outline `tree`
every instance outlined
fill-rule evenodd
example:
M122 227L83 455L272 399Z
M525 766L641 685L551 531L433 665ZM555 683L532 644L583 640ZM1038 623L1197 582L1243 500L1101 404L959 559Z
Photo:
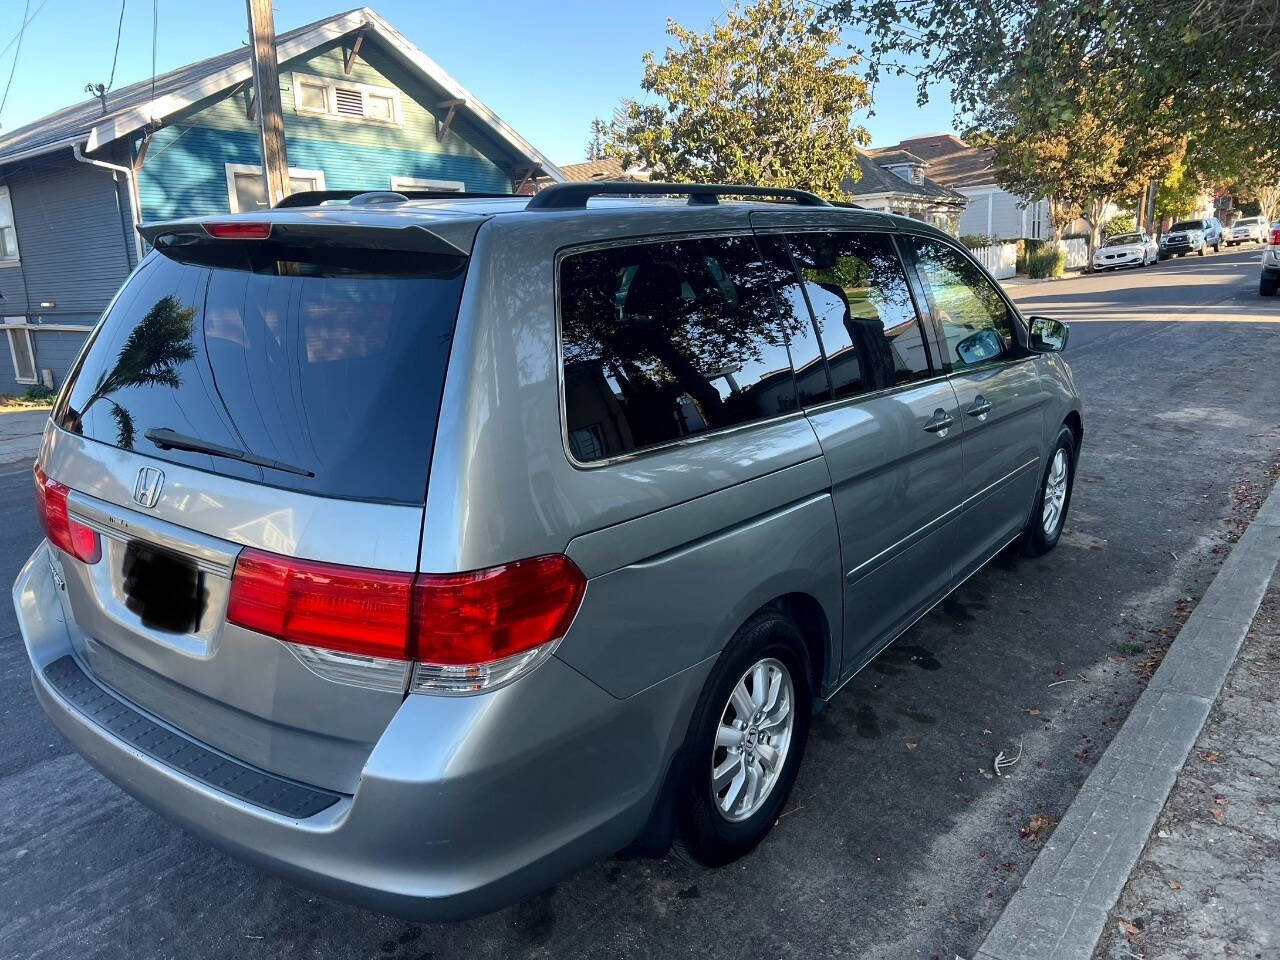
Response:
M590 123L590 133L585 158L589 161L597 161L605 158L606 140L609 130L608 125L598 117Z
M1157 222L1162 223L1167 219L1176 220L1199 212L1204 189L1197 177L1188 169L1184 160L1179 159L1161 181L1157 190L1155 208Z
M814 10L787 0L759 0L754 5L729 9L724 23L700 34L669 20L667 32L675 41L659 61L651 51L644 56L645 72L642 87L659 102L628 105L615 127L607 150L628 165L641 162L665 179L805 188L830 197L840 196L842 180L857 177L857 147L870 142L865 129L852 123L853 112L871 104L868 84L852 72L860 60L854 55L838 56L831 51L840 38L837 29L818 26Z

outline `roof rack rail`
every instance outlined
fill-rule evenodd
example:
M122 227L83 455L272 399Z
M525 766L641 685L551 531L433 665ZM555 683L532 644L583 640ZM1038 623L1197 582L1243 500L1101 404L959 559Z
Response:
M390 191L368 190L316 190L299 192L288 195L275 205L274 209L292 208L319 205L327 201L350 201L363 195L368 195L371 199L378 198L373 202L401 202L394 199L397 195L405 200L432 199L505 199L517 196L513 194L438 190L402 190Z
M716 205L720 196L764 197L791 200L802 206L829 206L826 200L808 191L789 188L776 188L742 185L719 185L649 182L607 181L593 181L553 184L544 188L532 197L525 210L563 210L584 208L591 197L602 195L659 196L680 195L689 197L688 205Z

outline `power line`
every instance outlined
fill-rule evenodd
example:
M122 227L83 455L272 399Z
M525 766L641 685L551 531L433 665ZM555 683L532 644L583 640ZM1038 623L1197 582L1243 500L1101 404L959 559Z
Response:
M8 97L16 70L16 65L20 54L22 42L28 20L28 15L30 0L25 0L21 26L17 38L17 48L14 54L10 72L3 95L0 99L0 113L2 113Z
M0 56L7 52L21 37L23 31L35 18L43 8L48 0L42 0L38 7L28 16L24 16L24 21L20 27L18 32L0 49Z
M123 20L125 12L126 0L121 0L121 5L117 29L117 35L110 76L104 92L109 91L113 86L121 40Z

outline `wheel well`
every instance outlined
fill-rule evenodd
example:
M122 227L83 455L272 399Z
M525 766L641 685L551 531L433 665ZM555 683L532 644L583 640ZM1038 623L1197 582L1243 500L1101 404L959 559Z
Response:
M812 685L815 696L821 696L827 663L830 635L830 630L826 615L820 603L813 596L803 593L791 593L778 598L767 606L773 606L785 613L799 628L803 636L808 654Z
M1082 419L1078 411L1072 410L1066 417L1064 423L1072 432L1074 438L1077 454L1080 449L1083 436L1083 430Z

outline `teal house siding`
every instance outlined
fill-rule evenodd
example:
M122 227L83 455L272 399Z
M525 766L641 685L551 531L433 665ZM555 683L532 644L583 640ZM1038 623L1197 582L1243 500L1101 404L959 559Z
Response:
M449 109L441 106L441 95L400 67L372 41L365 41L350 73L343 70L348 44L341 40L279 65L288 157L291 168L323 172L326 189L389 190L393 176L462 182L470 192L509 193L518 185L515 175L519 161L474 125L456 117L442 140L439 134ZM248 116L253 86L246 84L169 120L151 138L138 173L139 194L144 222L189 216L213 215L231 211L226 164L260 164L260 147L256 121ZM399 93L399 123L389 124L366 119L298 112L293 82L297 76L316 77L347 85L358 84ZM134 138L135 157L141 147L141 138Z

